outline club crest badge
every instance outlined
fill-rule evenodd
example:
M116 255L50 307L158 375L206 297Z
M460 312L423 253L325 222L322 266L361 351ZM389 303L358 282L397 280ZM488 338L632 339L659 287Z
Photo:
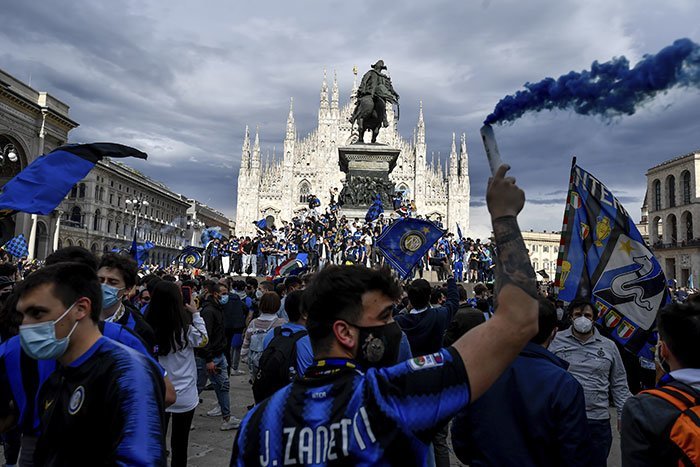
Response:
M81 408L83 404L85 397L85 390L83 386L79 386L73 393L69 401L68 411L70 415L75 415Z
M426 240L425 236L422 232L415 230L411 230L403 235L400 240L400 248L405 252L410 254L416 252L422 247Z

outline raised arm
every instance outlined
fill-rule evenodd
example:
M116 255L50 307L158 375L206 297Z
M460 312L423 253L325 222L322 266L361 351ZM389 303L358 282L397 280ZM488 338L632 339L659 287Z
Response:
M529 340L537 333L538 324L538 309L535 273L530 263L527 251L517 221L517 216L524 206L525 198L524 192L516 185L514 178L504 176L510 167L502 165L490 181L487 192L487 204L491 215L495 241L498 249L496 279L497 307L493 317L485 323L474 328L453 344L463 359L469 378L472 401L481 396L511 363Z

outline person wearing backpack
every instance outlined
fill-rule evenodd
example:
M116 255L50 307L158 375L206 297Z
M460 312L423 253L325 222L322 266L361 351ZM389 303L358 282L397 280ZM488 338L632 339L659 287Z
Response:
M684 304L672 303L660 310L657 319L659 342L657 349L658 363L665 373L660 379L656 389L646 390L628 399L623 409L621 436L622 465L626 467L655 466L700 466L700 302L692 301Z
M265 292L260 299L258 307L260 315L251 321L246 329L241 350L241 359L248 363L251 380L255 377L258 369L260 358L264 349L263 341L266 333L272 329L287 323L287 319L279 318L276 314L280 306L280 296L275 292Z
M259 368L253 380L253 393L257 404L288 384L298 375L303 375L306 370L313 362L313 352L306 328L306 314L300 310L302 290L296 290L287 294L285 306L290 322L266 332L263 342L264 350L261 356Z

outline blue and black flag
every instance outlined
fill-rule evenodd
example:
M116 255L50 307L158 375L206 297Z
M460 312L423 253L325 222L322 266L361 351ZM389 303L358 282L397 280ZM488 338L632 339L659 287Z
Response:
M383 204L381 198L379 194L377 194L374 199L372 204L369 208L366 214L365 219L368 223L372 222L379 218L380 215L384 212L383 208Z
M135 233L132 243L131 247L129 251L130 256L137 262L139 268L145 263L149 256L148 251L154 248L155 245L152 242L148 241L142 244L139 244L136 239L136 235Z
M200 269L204 267L204 248L197 247L193 246L186 246L182 251L175 260L175 264L186 266L184 267L198 268Z
M556 284L559 288L559 298L567 302L579 297L590 299L598 309L598 322L608 335L629 350L647 358L653 358L653 346L656 342L655 329L655 320L658 310L670 301L662 268L645 242L626 210L605 186L598 179L575 164L575 158L572 167L558 262Z
M415 266L433 245L446 233L430 221L414 218L404 218L395 222L384 230L381 235L377 238L376 247L383 255L387 261L399 274L403 279L407 278Z
M0 216L7 216L18 212L46 215L52 212L66 196L74 185L85 177L99 160L105 157L115 158L132 157L147 159L147 154L130 147L113 143L92 143L90 144L78 144L61 146L47 154L39 157L12 179L4 185L0 194Z

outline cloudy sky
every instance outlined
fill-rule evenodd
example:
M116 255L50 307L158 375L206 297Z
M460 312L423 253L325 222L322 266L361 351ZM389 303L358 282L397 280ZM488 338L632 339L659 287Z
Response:
M472 188L472 234L483 235L490 231L483 201L488 168L478 134L480 124L501 97L519 90L523 83L590 67L591 62L624 55L633 63L684 36L700 43L700 3L694 0L545 1L485 0L479 2L431 1L374 2L366 1L269 1L243 2L212 0L201 2L143 0L116 2L77 0L3 2L0 35L0 68L38 89L48 91L71 106L71 116L82 125L70 135L74 142L108 140L134 145L150 153L149 161L132 165L176 191L199 199L231 216L235 211L236 183L245 124L260 126L263 152L281 146L290 96L295 97L295 114L299 135L314 129L323 69L337 70L342 99L348 100L354 64L363 72L379 58L385 59L402 102L400 131L408 139L415 124L419 99L424 101L428 150L448 155L452 132L467 132ZM561 111L527 115L514 123L496 129L500 149L530 200L520 222L523 229L559 229L571 155L577 155L580 165L600 177L637 218L646 185L645 170L661 161L700 149L700 90L696 88L672 90L644 106L636 115L606 122Z

